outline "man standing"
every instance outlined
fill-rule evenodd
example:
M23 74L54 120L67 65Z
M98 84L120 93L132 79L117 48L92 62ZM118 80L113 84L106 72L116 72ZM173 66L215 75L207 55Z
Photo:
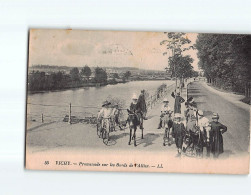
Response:
M214 113L212 117L213 121L210 124L211 128L210 137L211 150L215 158L218 158L220 154L224 152L223 145L223 139L222 134L226 132L227 131L227 127L219 122L219 118L220 118L218 113Z
M174 99L175 97L174 112L175 113L181 113L181 103L185 102L185 100L180 96L180 92L177 92L176 96L173 91L171 95Z
M141 90L141 94L139 95L138 102L139 108L140 108L143 115L143 119L146 120L146 116L147 110L145 98L145 90Z

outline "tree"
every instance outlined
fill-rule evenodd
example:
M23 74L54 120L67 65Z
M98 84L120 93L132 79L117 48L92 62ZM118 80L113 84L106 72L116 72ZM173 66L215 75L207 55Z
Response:
M174 69L175 65L174 63L176 63L176 77L179 78L185 78L192 77L193 75L193 68L192 64L193 60L189 55L184 56L180 55L177 55L174 61L174 58L169 58L169 63L171 68L171 72L174 73Z
M219 34L199 34L195 45L198 51L197 55L199 59L199 67L203 70L205 75L210 83L215 86L221 88L242 93L246 92L247 89L247 85L250 81L251 73L250 65L251 61L251 35L241 35ZM249 96L250 98L250 91Z
M118 73L114 73L113 76L114 79L119 79L119 77Z
M124 73L124 77L127 81L131 75L131 72L130 71L126 71L126 73Z
M79 70L79 69L75 67L76 68L71 69L70 73L71 79L71 80L75 82L79 82L80 81Z
M95 78L94 79L96 83L102 83L106 84L107 82L107 75L106 71L101 68L97 67L96 69L95 67Z
M181 79L185 77L187 77L192 74L191 73L192 68L191 64L194 60L189 56L183 56L183 52L192 48L192 49L195 48L191 45L188 45L192 42L186 37L185 38L186 33L177 33L171 32L169 33L165 32L165 34L167 34L168 39L161 42L160 41L160 45L165 45L167 49L172 51L172 55L168 58L169 63L169 67L164 68L171 73L171 77L175 77L176 79L176 88L177 86L177 78ZM163 55L167 55L167 52L164 52Z
M85 76L89 82L89 77L90 77L92 72L91 71L90 67L86 65L85 66L85 67L81 69L81 74L80 72L81 76Z

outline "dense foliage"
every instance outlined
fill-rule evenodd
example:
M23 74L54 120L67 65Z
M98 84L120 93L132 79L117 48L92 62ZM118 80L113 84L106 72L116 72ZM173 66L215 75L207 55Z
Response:
M251 35L241 35L219 34L199 34L195 46L198 49L199 67L204 70L204 73L210 83L217 87L237 92L244 93L250 81L251 73L250 67L251 63Z
M186 33L177 33L171 32L169 33L164 33L167 34L168 39L161 42L160 45L165 45L167 49L172 51L172 55L168 58L169 63L169 67L166 68L167 72L170 72L172 77L175 77L180 79L194 76L196 74L192 67L193 59L188 55L184 55L184 51L194 48L192 47L194 46L190 45L191 41L186 37ZM163 55L167 55L167 52L164 52Z
M86 65L85 67L81 69L80 75L86 77L87 79L88 80L89 80L89 76L90 77L92 73L90 67Z
M45 72L41 72L37 71L36 72L32 72L28 77L28 90L31 91L35 91L52 90L63 89L68 87L71 80L71 79L70 75L65 75L61 72L53 73L49 75L46 75Z
M106 71L101 68L96 67L95 72L95 77L91 80L89 80L89 78L91 74L91 69L87 66L85 66L80 72L78 68L75 67L71 69L69 74L64 73L60 71L56 72L46 73L42 71L32 71L28 76L28 90L31 91L40 91L53 90L57 90L71 88L85 86L94 86L97 84L95 83L103 84L107 84L107 75ZM88 78L87 83L86 80L81 77L84 76Z
M107 74L105 70L99 67L98 67L96 68L95 69L95 74L94 81L97 83L107 83L107 78L108 78Z

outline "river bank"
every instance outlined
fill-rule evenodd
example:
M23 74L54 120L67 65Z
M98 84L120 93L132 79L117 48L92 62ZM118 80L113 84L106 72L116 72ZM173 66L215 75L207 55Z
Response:
M44 93L49 92L56 92L68 90L73 89L87 88L92 87L100 87L110 85L115 85L117 84L131 82L129 81L119 81L115 83L110 82L106 83L82 83L78 85L73 85L64 87L64 88L59 89L55 89L51 90L52 89L44 90L32 90L34 91L28 90L28 94Z
M83 88L95 87L99 87L111 85L124 84L129 82L142 81L170 81L170 79L138 79L140 80L136 80L118 81L114 81L116 82L109 81L106 83L82 83L78 85L67 86L61 89L57 89L49 90L51 89L45 90L32 90L34 91L28 90L27 93L31 95L32 94L44 93L53 92L57 92L61 91L78 89Z

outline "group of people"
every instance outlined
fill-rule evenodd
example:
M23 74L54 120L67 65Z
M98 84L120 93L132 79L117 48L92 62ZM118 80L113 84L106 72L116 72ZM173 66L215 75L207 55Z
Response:
M103 102L101 110L98 113L97 120L102 122L101 123L102 128L106 128L108 132L109 131L114 128L115 131L115 125L119 126L120 129L122 129L120 121L120 110L118 104L112 104L109 100L108 102L107 100ZM146 107L145 94L145 90L141 90L141 92L139 96L138 97L135 93L132 97L132 101L129 108L130 112L135 113L137 117L139 122L140 128L143 128L142 124L143 124L142 120L146 120L147 106ZM112 126L113 128L110 127Z
M211 154L217 158L223 151L223 138L222 134L227 131L227 127L219 122L219 113L213 113L212 119L211 123L204 115L204 111L198 109L197 105L193 97L188 98L186 102L180 95L180 92L172 92L171 96L175 99L174 103L174 107L173 112L166 97L163 101L163 104L161 108L160 121L157 129L159 129L166 125L171 129L171 133L172 137L175 141L178 153L177 156L181 156L182 152L187 153L192 153L189 155L194 155L202 157L203 153L203 148L206 148L206 154L209 158ZM111 118L120 128L119 114L119 110L118 105L112 105L111 107L111 102L105 101L102 106L102 108L98 114L98 120L102 117L102 127L109 129L111 124ZM138 124L142 130L143 128L143 120L146 119L147 108L145 98L145 92L146 91L142 90L140 96L133 95L131 104L128 110L136 115L138 120ZM181 104L185 102L185 106L184 117L181 113ZM165 115L168 116L168 121L164 120ZM162 124L165 121L166 124Z
M192 96L186 101L181 97L179 92L174 95L174 91L171 95L175 98L174 111L172 111L169 105L169 101L165 98L163 101L158 129L159 129L164 125L162 125L165 113L170 116L174 112L174 117L169 117L168 127L172 129L171 135L175 141L178 153L177 156L181 156L182 152L192 155L202 157L203 153L203 148L206 147L206 154L209 158L211 153L216 159L223 151L223 139L222 134L227 131L227 127L219 122L219 117L218 113L213 113L212 119L211 123L204 115L204 111L198 109L197 105ZM181 104L185 102L186 107L183 118L181 112Z

